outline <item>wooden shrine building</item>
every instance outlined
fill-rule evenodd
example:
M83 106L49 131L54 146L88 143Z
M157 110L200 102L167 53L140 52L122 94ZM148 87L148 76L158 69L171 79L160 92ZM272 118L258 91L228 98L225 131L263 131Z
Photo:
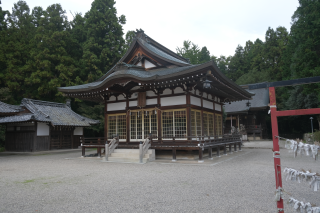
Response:
M54 149L61 149L78 148L80 145L80 137L83 136L83 127L87 127L99 123L99 121L90 119L82 116L72 111L69 100L64 104L28 99L24 98L19 106L10 105L0 102L0 115L5 117L0 117L0 124L6 124L6 132L5 147L7 151L18 151L25 152L42 151Z
M226 102L245 100L251 99L252 94L237 85L224 76L212 61L195 65L190 64L188 59L181 57L148 36L141 30L136 32L136 36L125 54L113 68L95 82L82 85L57 88L67 96L84 100L100 102L105 103L105 137L112 138L115 133L119 135L119 148L137 147L138 143L152 134L152 143L151 148L158 149L200 149L197 140L201 137L212 140L222 138L223 134L222 121L222 105Z
M265 117L267 115L269 107L268 108L269 100L269 93L268 89L264 88L254 89L249 90L249 85L244 85L240 86L254 95L251 100L245 100L233 102L225 105L225 111L227 115L226 121L224 127L224 133L230 133L232 126L236 128L241 128L240 125L244 125L245 131L247 135L246 139L253 140L260 140L267 137L267 127ZM251 85L255 84L250 84Z

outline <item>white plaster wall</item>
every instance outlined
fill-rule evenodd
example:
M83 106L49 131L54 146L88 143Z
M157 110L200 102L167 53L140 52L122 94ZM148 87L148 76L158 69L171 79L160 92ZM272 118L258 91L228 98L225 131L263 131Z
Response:
M208 99L212 100L212 95L210 93L208 96Z
M138 66L142 66L142 63L140 62L136 65Z
M161 98L161 106L166 106L177 105L186 104L186 96L184 95L180 96L167 97Z
M174 89L174 93L176 94L180 93L184 93L183 89L180 87L178 87Z
M156 96L156 94L152 91L147 91L146 94L146 96L150 96L148 97L152 96Z
M157 104L157 98L153 99L146 99L146 105L152 105Z
M129 101L129 107L136 107L137 105L137 100L133 101Z
M113 103L107 104L107 111L112 111L121 110L125 110L126 106L126 102L120 102L118 103Z
M207 93L204 92L203 95L204 98L207 98Z
M190 100L192 105L200 106L201 108L201 99L193 96L190 96Z
M76 127L74 130L74 135L83 135L83 127Z
M136 92L137 93L133 93L129 99L136 99L138 97L138 93Z
M215 110L217 111L221 111L221 105L216 103L215 104Z
M156 66L150 62L151 61L145 60L145 68L151 68Z
M121 93L118 97L118 100L126 100L126 99Z
M37 126L37 136L49 136L49 126L45 123L39 123L38 121Z
M206 100L203 100L203 107L206 108L214 110L213 109L213 102L210 102Z
M170 89L166 89L164 90L162 95L165 95L172 94L172 91Z
M111 96L108 101L116 101L116 97L115 96Z

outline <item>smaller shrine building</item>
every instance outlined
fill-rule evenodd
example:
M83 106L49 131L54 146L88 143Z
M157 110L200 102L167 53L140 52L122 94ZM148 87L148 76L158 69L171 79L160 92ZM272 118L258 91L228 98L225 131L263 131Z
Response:
M78 148L80 145L80 137L83 136L83 128L99 123L99 121L82 116L72 111L69 99L66 104L50 102L36 100L24 98L21 102L20 106L11 105L0 102L0 116L6 116L4 117L0 117L0 124L6 124L6 131L5 148L7 151L26 152L43 151L55 149L67 149Z

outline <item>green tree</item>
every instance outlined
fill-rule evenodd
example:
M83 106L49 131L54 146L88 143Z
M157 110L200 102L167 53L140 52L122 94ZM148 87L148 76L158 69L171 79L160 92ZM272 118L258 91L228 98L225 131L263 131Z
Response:
M12 13L7 13L8 15L5 20L8 24L5 30L0 31L0 70L1 68L0 77L0 87L7 87L10 89L15 100L21 99L23 95L26 88L24 84L24 81L26 77L26 73L24 67L25 64L30 58L29 50L31 49L31 45L30 41L34 35L34 26L32 23L32 17L30 14L30 10L25 1L19 1L15 3L12 9Z
M185 40L183 43L183 47L179 48L179 47L176 48L177 54L185 58L189 59L191 64L199 64L199 56L200 48L195 44L188 40Z
M210 55L210 53L206 46L204 46L198 54L199 54L198 59L199 64L207 62L211 60Z
M90 11L86 13L85 29L87 33L87 39L83 46L83 55L81 63L82 63L86 73L89 73L89 81L95 80L101 76L109 70L121 57L123 53L123 48L125 41L123 38L123 32L122 25L126 23L126 20L124 14L117 18L117 11L115 7L114 8L115 2L114 0L96 0L92 3Z
M135 35L135 31L128 31L125 36L125 44L123 48L123 53L127 53L126 52L129 48L136 34Z
M30 51L30 58L25 65L24 68L28 75L25 79L25 85L27 85L24 96L37 99L56 101L60 102L64 101L62 94L57 91L57 87L75 85L76 82L82 82L77 79L78 70L77 65L77 56L82 57L78 54L81 49L77 42L70 34L70 27L66 15L66 13L62 8L60 4L53 4L46 9L43 13L43 15L39 20L39 25L36 30L36 34L32 40L33 47Z

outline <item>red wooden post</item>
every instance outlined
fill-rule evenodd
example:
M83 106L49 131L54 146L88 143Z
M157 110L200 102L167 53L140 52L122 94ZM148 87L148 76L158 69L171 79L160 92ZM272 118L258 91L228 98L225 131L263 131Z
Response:
M277 118L276 101L275 88L270 86L269 91L270 102L271 118L272 129L273 147L273 151L275 152L279 152L279 142L278 144L279 139L275 136L278 136L278 127ZM276 182L276 188L277 190L280 186L282 189L281 165L280 160L280 158L274 157L275 176ZM280 201L277 201L277 205L278 211L279 213L283 213L284 211L283 209L284 207L282 198L280 198Z

